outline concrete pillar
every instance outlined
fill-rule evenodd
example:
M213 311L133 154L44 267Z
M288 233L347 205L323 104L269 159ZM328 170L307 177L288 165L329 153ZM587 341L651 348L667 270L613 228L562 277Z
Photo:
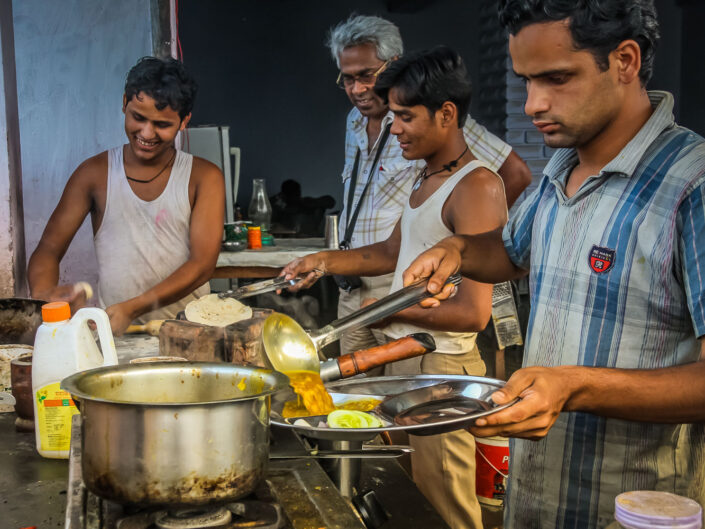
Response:
M12 4L11 0L0 0L0 54L2 67L0 69L0 297L25 296L27 292L26 283L25 252L23 220L22 182L15 60Z

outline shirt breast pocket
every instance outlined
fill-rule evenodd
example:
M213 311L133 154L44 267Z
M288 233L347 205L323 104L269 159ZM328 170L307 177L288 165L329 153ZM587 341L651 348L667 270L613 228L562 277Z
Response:
M394 207L403 208L411 192L411 188L415 176L417 172L414 164L407 161L397 161L390 163L380 163L375 183L374 203L375 209L387 205Z

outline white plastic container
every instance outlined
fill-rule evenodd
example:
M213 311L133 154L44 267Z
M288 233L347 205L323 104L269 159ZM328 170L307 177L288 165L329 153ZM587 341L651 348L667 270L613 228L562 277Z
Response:
M630 491L618 495L615 499L615 519L618 523L620 528L631 529L700 529L702 525L702 508L696 501L672 493L657 491Z
M39 454L48 458L69 458L71 423L72 418L78 411L69 394L59 388L61 380L77 372L104 366L117 364L117 356L108 316L101 308L81 308L71 319L69 305L65 302L55 302L42 305L43 324L38 328L34 346L32 372L32 385L34 406L36 443ZM100 351L88 325L89 320L95 322L101 346Z

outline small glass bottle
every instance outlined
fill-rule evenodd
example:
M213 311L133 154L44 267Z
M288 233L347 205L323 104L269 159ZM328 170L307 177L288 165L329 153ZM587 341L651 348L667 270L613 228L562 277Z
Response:
M272 209L270 202L267 195L264 179L253 179L253 194L249 205L248 212L249 219L252 221L253 225L260 226L262 232L269 232L271 223Z

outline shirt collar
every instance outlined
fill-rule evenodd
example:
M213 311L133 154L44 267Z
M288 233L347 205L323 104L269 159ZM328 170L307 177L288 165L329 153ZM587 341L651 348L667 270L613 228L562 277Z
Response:
M360 132L365 130L367 123L367 117L361 114L357 107L354 107L352 117L352 127L355 132ZM393 112L389 110L382 120L382 129L389 123L393 121L394 116Z
M638 164L653 141L667 128L674 124L673 110L674 102L673 97L670 93L663 91L649 91L648 96L654 111L647 121L638 132L624 147L615 158L606 164L600 172L601 175L605 173L617 174L623 177L630 177L634 172ZM550 180L554 181L564 176L568 170L573 168L577 163L578 157L576 149L558 149L545 168L544 173Z

